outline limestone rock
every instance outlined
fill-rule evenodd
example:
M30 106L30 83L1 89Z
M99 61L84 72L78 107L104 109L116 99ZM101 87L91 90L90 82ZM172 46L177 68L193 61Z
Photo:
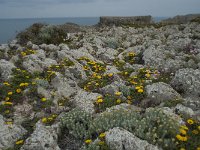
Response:
M5 60L6 59L1 59L0 62L0 75L1 79L5 81L6 80L7 80L11 77L12 71L12 69L16 68L14 64L10 62Z
M0 148L1 150L5 150L9 148L13 148L15 144L16 141L22 139L23 137L26 133L27 132L23 127L15 125L16 124L12 124L10 125L6 124L6 123L2 115L0 115Z
M55 92L56 98L54 100L55 103L57 103L56 101L63 98L68 98L66 99L70 98L70 97L75 95L77 91L77 86L75 82L75 81L65 78L62 74L58 73L56 73L56 76L53 80L52 78L51 84L54 88L57 91Z
M82 90L79 90L77 94L72 101L73 104L74 102L74 105L82 110L83 110L89 113L94 113L94 103L97 99L98 95L99 96L101 95L97 93L92 93L86 92Z
M158 83L154 83L150 85L147 85L146 87L147 97L152 100L150 101L155 104L156 105L157 105L163 102L165 103L167 101L171 101L177 99L181 99L181 95L174 90L171 86L165 83L161 82L156 82Z
M148 143L147 141L139 139L139 138L135 136L131 133L124 129L116 127L112 129L107 132L106 133L106 138L105 136L106 142L107 144L114 149L119 150L152 150L159 150L159 148L158 147Z
M165 60L164 62L166 55L165 57L164 50L160 48L156 48L153 46L151 46L151 47L145 50L143 54L143 59L145 63L146 66L150 66L158 69L160 68L161 69L165 62Z
M39 121L36 125L36 129L35 130L28 139L27 138L24 144L21 148L20 150L60 150L60 149L57 144L57 141L58 137L55 130L50 126L46 126L44 125L40 122Z
M171 82L172 87L178 91L180 93L186 95L190 96L188 95L199 97L200 95L200 70L198 69L195 70L190 68L184 68L186 69L181 69L176 72L174 77Z

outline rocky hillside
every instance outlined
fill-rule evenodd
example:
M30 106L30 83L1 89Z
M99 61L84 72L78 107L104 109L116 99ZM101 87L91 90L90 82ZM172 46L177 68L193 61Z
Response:
M200 24L194 22L180 25L168 25L157 28L150 26L142 28L130 27L83 27L77 32L72 33L49 26L38 26L18 36L18 40L5 44L0 45L0 140L0 150L7 150L127 150L200 150L200 40Z

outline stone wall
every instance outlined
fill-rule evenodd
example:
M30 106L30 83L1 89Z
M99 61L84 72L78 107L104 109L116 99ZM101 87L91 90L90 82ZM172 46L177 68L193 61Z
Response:
M113 25L119 26L120 25L129 25L133 24L142 25L140 24L144 25L152 23L152 17L150 16L132 16L130 17L100 17L100 21L99 24L102 25L112 26Z
M199 19L200 15L200 14L189 14L187 15L179 15L172 18L164 19L166 20L161 21L161 23L168 24L180 24L187 23L194 19L198 17Z

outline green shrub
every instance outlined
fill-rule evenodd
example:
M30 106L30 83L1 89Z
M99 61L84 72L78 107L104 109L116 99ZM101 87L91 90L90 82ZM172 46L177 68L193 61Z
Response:
M63 127L68 129L69 133L75 137L81 140L91 139L93 140L97 138L99 134L115 127L121 127L131 132L135 135L142 139L147 140L149 143L158 145L164 149L176 149L175 139L174 138L178 132L179 125L177 121L174 120L164 113L162 109L158 108L150 108L142 115L137 112L133 110L123 110L125 109L114 110L110 112L105 112L97 116L93 119L91 115L83 111L78 110L74 110L65 114L62 119Z

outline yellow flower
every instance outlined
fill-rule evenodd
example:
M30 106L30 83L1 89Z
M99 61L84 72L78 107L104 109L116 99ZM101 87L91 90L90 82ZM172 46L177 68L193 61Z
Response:
M20 87L25 86L25 83L20 83L19 87L20 85Z
M184 125L180 127L183 128L181 129L188 130L188 127Z
M14 123L10 121L6 121L8 122L4 122L8 125L12 125Z
M32 82L32 85L35 85L36 83L37 82Z
M83 66L83 70L88 70L89 69L88 66Z
M104 145L106 143L103 141L99 141L98 144L100 145Z
M99 136L99 138L103 138L107 135L105 133L101 133Z
M19 140L14 143L17 145L19 145L24 143L24 140Z
M148 79L151 75L148 73L144 75L147 77Z
M186 136L184 137L183 137L182 141L187 141L188 138Z
M134 52L130 52L128 55L130 56L128 57L134 57L135 55L135 53Z
M47 100L44 96L42 99L41 97L41 101L44 102Z
M188 118L187 123L191 125L195 123L194 122L192 119L189 119Z
M131 81L129 82L135 85L138 83L134 81Z
M136 86L135 89L138 90L140 89L140 86Z
M103 99L99 99L95 102L99 103L103 103Z
M97 75L98 74L94 73L93 72L92 77L96 77Z
M49 117L47 118L50 123L53 119L53 117Z
M61 67L57 65L56 68L57 68Z
M99 79L103 78L99 75L96 77Z
M177 136L176 134L176 138L181 141L182 140L182 136L178 134Z
M95 83L95 86L99 86L99 83Z
M133 98L131 96L127 96L127 99L130 100Z
M22 57L23 56L24 56L28 55L24 52L21 52Z
M53 114L52 117L55 118L58 116L55 114Z
M128 72L124 72L125 75L128 75Z
M118 91L119 92L115 92L115 94L116 96L120 96L122 93Z
M98 99L102 99L102 96L101 95L96 98Z
M200 147L197 147L197 150L200 150Z
M113 76L113 73L109 73L108 76L111 77Z
M187 130L181 129L179 130L182 135L186 135L187 134L186 131Z
M2 83L7 86L9 86L11 85L7 82Z
M138 93L143 93L145 91L142 89L138 89Z
M42 117L42 122L45 123L47 123L47 118L45 116L43 119Z
M176 138L180 141L187 141L187 137L186 136L182 136L178 134L177 136L176 134Z
M16 89L17 94L18 93L21 93L21 89L17 88L19 89Z
M184 148L180 148L180 150L187 150Z
M14 93L12 92L8 92L8 95L12 95Z
M196 127L200 130L200 126Z
M198 130L193 130L192 133L194 134L198 134L199 133Z
M29 84L28 83L24 83L24 86L28 86Z
M5 100L8 101L11 99L8 97L6 97Z
M14 103L10 102L3 102L3 105L12 105Z
M93 141L90 139L89 139L85 140L86 145L87 144L89 144Z
M118 99L116 101L118 104L122 102L120 101L122 100Z

